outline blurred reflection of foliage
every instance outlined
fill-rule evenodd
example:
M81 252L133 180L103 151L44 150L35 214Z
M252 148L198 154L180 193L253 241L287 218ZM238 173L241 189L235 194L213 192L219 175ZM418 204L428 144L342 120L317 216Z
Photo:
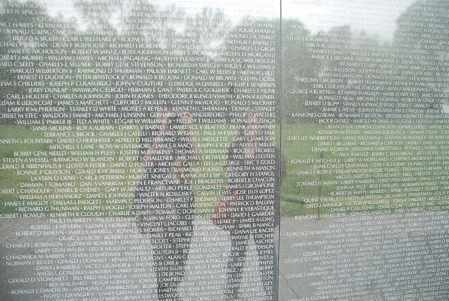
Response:
M317 100L325 99L322 95L336 95L344 90L344 95L332 112L347 112L337 115L352 120L360 115L351 112L353 108L366 106L370 102L378 101L376 97L364 97L364 86L378 92L377 96L383 97L394 108L399 108L394 113L403 114L400 103L407 102L413 107L426 108L412 113L421 112L433 114L430 119L446 118L441 113L449 113L448 81L449 69L448 65L449 53L449 25L447 18L449 11L449 2L442 0L418 1L407 9L397 20L398 27L393 43L381 42L378 37L368 35L363 31L358 31L348 26L335 27L327 32L321 32L311 35L300 22L289 20L283 21L283 119L288 122L296 121L289 112L321 113L325 106ZM324 80L334 80L335 84L326 85ZM313 118L305 118L304 121L318 121ZM342 76L338 76L338 70L342 70ZM314 102L318 105L304 105Z
M416 85L420 87L417 91L421 100L426 100L425 102L430 105L431 112L441 111L444 113L449 113L448 107L449 103L449 87L448 83L449 77L449 24L448 20L449 12L449 2L445 0L430 0L428 1L417 1L412 5L398 18L397 22L398 28L395 34L394 43L394 50L397 58L403 66L406 65L410 71L416 71L411 73L415 78Z
M446 82L448 77L449 24L446 19L449 12L449 2L444 0L418 1L407 9L397 20L398 28L392 45L381 43L377 37L371 37L362 32L358 33L347 26L339 27L312 35L299 20L286 20L282 22L282 78L280 75L281 69L279 20L246 18L234 27L222 10L205 7L195 15L187 14L183 8L174 5L158 6L145 1L123 4L106 4L99 0L76 0L75 5L84 28L80 29L75 19L65 19L48 15L42 6L33 2L21 2L9 0L2 0L0 18L4 25L0 35L1 41L8 44L0 50L4 54L11 54L29 49L53 49L59 45L44 40L51 36L56 42L66 41L70 47L64 48L71 54L75 48L81 49L91 41L97 44L95 50L88 55L73 56L75 61L65 68L71 74L78 74L80 66L110 63L113 67L121 59L128 63L151 60L158 52L166 56L182 56L191 55L204 57L207 62L223 62L222 58L231 55L240 57L260 51L249 47L260 46L258 39L241 35L251 28L272 28L273 37L267 47L271 47L266 53L272 52L276 67L273 74L277 96L280 100L281 77L283 89L282 117L288 122L296 120L288 113L295 112L320 112L320 106L306 106L305 103L318 100L320 86L315 84L326 76L322 70L353 64L352 70L363 78L366 69L355 64L362 58L386 57L384 61L373 61L370 67L375 73L386 74L391 71L399 73L398 81L390 77L389 82L378 83L380 91L394 90L402 86L418 86L416 101L426 100L431 113L439 113L448 100L448 86ZM27 87L12 86L16 76L8 65L19 59L25 59L34 65L49 66L56 64L53 58L41 51L41 55L23 57L3 56L5 63L0 66L0 77L6 84L2 86L5 93L27 93ZM242 61L239 68L234 68L235 74L224 83L231 99L236 97L240 78L248 73L248 64ZM33 28L46 28L40 35L15 28L8 28L7 23L24 23ZM334 90L357 91L357 86L346 76L338 87L328 88ZM33 14L11 14L7 11L28 6L33 7ZM344 49L345 55L325 55L323 50ZM113 71L122 75L125 82L129 78L132 68ZM130 41L139 41L139 48L128 49L124 47ZM134 54L140 49L156 50L145 56ZM273 78L266 77L266 81L260 85L270 86ZM289 89L308 91L307 93L288 93ZM92 73L85 69L82 73L87 79ZM358 102L357 98L347 97L346 102ZM107 61L103 60L106 54L116 54ZM118 81L110 80L110 86L115 87ZM104 37L111 37L101 43L97 42ZM45 80L45 86L50 87L50 80ZM403 101L399 95L394 101ZM342 101L337 109L343 108ZM243 42L250 46L245 48ZM78 46L72 47L76 41ZM242 40L242 44L235 43Z

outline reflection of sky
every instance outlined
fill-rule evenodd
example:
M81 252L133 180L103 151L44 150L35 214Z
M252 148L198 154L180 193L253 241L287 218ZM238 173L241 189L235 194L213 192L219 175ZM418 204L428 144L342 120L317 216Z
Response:
M166 1L168 0L148 0L148 2L158 7L163 8L174 4L178 7L184 8L187 13L193 15L199 12L204 7L218 8L222 10L229 19L236 23L244 16L252 16L256 18L261 17L269 17L267 18L279 17L280 13L279 14L280 9L279 0L247 0L243 1L239 0L210 0L206 1L182 0ZM61 14L66 17L77 16L73 3L73 0L31 0L42 4L46 7L50 15L54 16ZM135 0L125 0L121 1L117 0L112 3L123 3L125 8L127 3L140 2ZM82 3L89 3L89 0L83 0ZM19 1L24 2L27 0L20 0Z
M315 33L322 30L327 31L333 27L348 25L356 32L364 31L369 35L374 35L386 40L391 40L396 29L396 20L415 0L395 0L391 1L379 0L283 0L283 18L299 19L303 23L307 29Z
M396 20L415 0L396 0L392 1L376 0L282 0L283 18L293 18L298 19L305 24L306 28L315 33L321 30L327 31L333 27L346 25L350 25L355 32L365 31L368 35L375 35L386 40L391 40L396 29ZM279 17L280 0L210 0L206 1L182 0L169 1L163 0L149 0L153 5L163 7L173 4L185 8L187 13L194 14L198 12L205 6L219 8L231 19L236 23L242 16L267 17ZM62 14L67 17L76 15L72 0L35 0L46 6L51 15ZM125 7L127 2L132 4L133 0L117 1L117 3L123 2Z

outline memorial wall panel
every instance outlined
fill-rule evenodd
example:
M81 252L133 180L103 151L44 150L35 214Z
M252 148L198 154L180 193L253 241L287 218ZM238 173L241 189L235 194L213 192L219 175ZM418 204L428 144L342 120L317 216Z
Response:
M171 300L274 299L277 294L277 256L274 250L274 223L279 221L276 191L278 196L276 164L280 153L274 137L278 138L278 103L279 19L274 17L278 5L271 1L236 3L198 2L93 1L67 3L2 1L1 58L2 115L1 154L2 300Z
M448 300L448 159L449 4L442 0L416 1L305 1L154 1L148 0L2 1L0 7L0 230L0 299L5 300L438 300Z
M447 171L448 123L447 112L448 62L448 1L397 1L390 3L383 1L365 1L359 5L349 1L287 1L283 3L284 11L282 40L283 48L282 149L287 158L287 180L283 187L280 256L280 300L444 300L448 299L447 228L449 223L447 211Z

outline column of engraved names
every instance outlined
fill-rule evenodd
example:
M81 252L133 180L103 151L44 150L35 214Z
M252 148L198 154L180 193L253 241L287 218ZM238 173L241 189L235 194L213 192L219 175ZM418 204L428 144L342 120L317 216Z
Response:
M447 213L411 212L410 213L376 214L365 216L349 216L324 222L322 227L318 230L287 231L286 235L290 241L287 247L291 253L282 262L295 266L286 276L288 280L298 278L302 284L311 288L314 296L325 299L331 298L366 297L384 298L393 300L407 296L429 296L445 299L439 291L444 288L444 275L449 267L444 263L446 256L443 251L447 244Z
M312 36L286 36L287 43L294 45L300 41L309 52L305 52L318 63L316 77L295 77L297 88L289 87L288 94L299 94L304 101L304 110L290 113L289 117L323 124L332 123L329 128L344 128L345 124L358 123L366 123L395 124L378 128L401 134L403 123L415 123L415 126L403 127L417 130L410 133L422 134L410 138L415 140L432 139L435 129L441 129L445 126L441 111L443 93L440 85L427 85L425 81L432 80L445 81L445 74L434 70L423 72L426 68L416 52L412 55L405 55L407 59L399 61L397 57L402 55L404 48L399 46L390 51L379 44L375 39L358 37L346 27L332 29L327 33L323 32ZM369 141L379 139L391 139L388 133L376 130L367 132L371 137L358 137L348 141L320 141L316 143L321 147L308 149L319 151L314 160L331 160L335 158L321 158L327 155L333 157L338 150L353 150L355 156L363 155L362 151L376 151L370 164L374 167L388 164L392 173L400 164L396 162L387 162L394 151L402 150L402 155L437 155L435 156L414 156L415 160L424 159L431 159L433 164L442 158L436 146L431 146L432 142L424 141L408 141L406 146L398 146L386 141ZM359 164L352 161L361 159L345 158L346 166L363 167ZM323 179L329 180L320 183L337 184L328 176L315 176L314 180ZM358 187L348 186L353 192L364 194L363 184ZM322 165L318 165L318 170L308 172L322 175L327 172ZM407 167L403 169L408 170L429 169L423 166L413 168ZM336 135L344 135L345 131L329 131ZM345 132L350 133L352 128L348 124ZM302 27L298 26L296 35L300 35ZM412 162L413 165L424 165L428 163ZM347 191L334 192L339 195L347 194ZM321 154L326 151L331 151L335 154ZM438 97L431 93L439 90ZM305 176L306 171L297 171ZM424 132L430 122L429 131ZM425 175L425 171L414 174ZM314 182L309 179L309 184Z
M300 140L307 141L318 140L314 146L305 151L316 164L323 160L333 163L343 163L338 173L346 173L347 175L331 176L332 171L319 164L314 167L314 171L296 170L301 177L300 185L312 185L317 183L335 185L344 178L345 183L354 185L336 186L333 195L364 198L370 197L365 188L372 188L371 194L376 193L375 198L383 198L382 193L395 192L394 198L407 196L420 198L411 201L410 207L431 194L431 201L441 198L432 194L443 184L433 180L440 180L444 173L438 165L446 151L445 142L439 142L437 146L433 141L444 137L446 120L442 112L444 96L440 85L426 84L428 80L441 82L446 79L445 73L424 66L428 61L419 60L419 52L414 50L412 45L395 45L390 51L373 38L358 36L345 27L337 28L314 35L300 36L302 27L298 26L293 30L298 32L285 37L287 45L300 45L305 48L304 54L317 62L318 66L317 73L312 77L295 77L293 81L287 79L287 94L295 95L304 103L300 111L291 113L285 118L305 122L314 122L321 125L317 133L328 133L336 136L327 138L318 136L309 138L293 136L287 137L292 145L299 145ZM385 184L378 185L372 175L373 171L391 175ZM412 182L417 179L432 187L406 187L413 186ZM409 141L398 139L397 135L406 135ZM313 197L314 206L319 207L317 195ZM417 74L417 70L429 70L424 74ZM384 201L388 203L389 194ZM408 194L399 194L405 190ZM336 164L327 166L340 167Z
M6 98L15 100L4 103L11 112L32 112L10 117L18 117L17 124L33 125L32 130L42 134L43 139L8 139L9 144L41 144L45 149L37 151L13 151L13 157L3 159L5 163L16 162L22 165L3 165L25 179L18 184L21 189L8 191L9 194L18 194L20 200L4 204L7 209L27 213L9 214L5 217L37 217L50 216L53 222L64 217L114 216L104 222L112 223L116 215L132 223L128 206L136 185L136 175L140 176L142 169L135 161L138 150L137 143L141 128L138 118L146 117L137 105L141 104L152 109L161 111L165 100L156 101L152 99L160 82L153 81L154 66L165 67L165 63L134 62L129 75L124 75L130 66L125 55L129 53L129 47L146 48L140 44L132 44L128 41L138 42L142 39L127 39L123 37L113 44L113 30L89 30L85 36L81 34L62 38L66 42L34 44L36 48L25 51L49 56L23 56L22 59L36 59L36 63L22 64L21 67L43 67L39 68L11 68L8 72L27 75L17 75L17 82L12 82L10 86L40 86L36 88L28 88L21 94L8 94ZM79 276L68 277L63 275L83 275L93 266L86 257L102 257L94 263L95 268L110 266L118 268L120 264L109 264L108 260L117 262L117 253L78 253L78 258L71 252L83 249L54 248L55 255L39 262L30 262L49 275L60 268L68 271L60 277L42 278L38 281L72 280L73 282L58 283L61 287L40 291L46 293L71 291L71 286L82 286ZM67 231L29 226L31 230L15 233L19 236L43 234L47 239L55 234L70 234L67 239L96 246L84 251L104 251L101 237L93 234L114 232L93 229L96 225L87 217L84 221L88 230L81 230L81 226L72 228L64 223L73 223L73 219L61 220L62 225L49 227L53 229L76 229ZM144 86L140 89L126 89L111 86L120 86L119 80L133 80L138 76L146 81L132 82L137 86ZM26 36L32 39L59 41L60 37L41 30L41 36ZM171 54L145 49L140 51L141 55L167 55ZM121 235L110 235L106 239L112 246ZM65 293L66 297L82 297L90 294ZM20 43L6 45L12 53ZM122 286L116 286L126 294L135 294ZM59 298L61 294L48 294L45 299ZM105 274L113 274L112 270L102 269ZM112 281L103 281L102 284L119 284ZM140 94L117 94L126 91ZM116 187L125 187L117 194ZM148 282L154 288L154 278ZM95 282L93 288L102 289ZM144 247L149 241L139 242ZM106 59L114 62L103 63ZM160 89L156 92L170 91ZM61 246L57 242L52 246ZM36 82L30 80L43 79ZM50 258L60 258L54 261Z
M220 106L223 98L229 91L229 82L237 82L237 76L231 78L226 68L241 68L242 60L234 59L231 53L225 61L227 65L209 63L209 59L191 51L175 50L160 50L157 46L144 44L141 37L117 37L113 29L107 25L84 32L75 32L69 25L54 25L62 30L58 34L48 31L40 31L42 41L52 39L52 44L38 43L31 50L35 62L28 64L28 69L10 69L11 74L28 74L16 78L34 80L42 74L41 81L36 82L37 88L24 88L22 93L8 94L13 101L2 103L10 112L31 112L20 115L3 115L9 118L20 117L15 123L30 126L30 131L23 136L34 136L39 135L44 138L10 138L4 141L12 145L27 144L36 151L15 151L5 157L3 167L19 175L18 189L4 190L5 194L18 199L4 204L5 210L13 211L4 217L51 217L50 222L68 218L86 218L103 217L121 219L133 222L133 213L129 210L135 189L143 171L142 166L137 162L139 137L143 128L159 129L154 123L169 106L175 111L191 111L195 123L218 124L226 123L227 108ZM245 61L245 68L257 69L249 73L259 77L246 78L248 89L242 93L249 93L262 101L252 101L239 107L258 105L263 113L259 113L260 118L267 117L263 122L274 123L274 90L256 89L252 86L253 80L273 81L274 68L266 64L271 62L263 59L251 58ZM192 177L196 185L216 176L224 170L209 158L204 160L207 167L193 170ZM202 144L209 143L208 136L215 135L214 128L201 127L194 124L192 129ZM69 233L97 241L96 230L78 230ZM267 47L261 55L253 54L254 57L272 57L273 49ZM35 83L18 82L21 87L35 86ZM233 115L234 123L239 123L244 116ZM213 203L211 198L203 199L201 195L198 201ZM26 40L32 36L25 31L21 31ZM46 235L62 233L47 229ZM24 46L19 44L10 44L11 48ZM215 71L217 67L224 67L224 71ZM204 187L199 187L198 194L202 194ZM109 236L111 241L120 236ZM271 41L264 41L264 45L270 45ZM236 133L233 128L227 135ZM272 35L267 35L264 39L271 39ZM233 111L241 112L247 109L238 109ZM274 87L270 84L259 87ZM17 57L7 57L13 61ZM199 76L213 74L205 78ZM56 264L48 261L49 266ZM85 232L90 236L81 236ZM78 268L87 269L86 265Z
M444 125L427 125L418 126L406 125L397 127L377 125L335 125L319 131L317 136L288 136L289 141L306 142L313 142L312 152L331 154L332 158L300 158L290 160L296 167L298 176L311 175L311 179L302 179L296 182L296 186L301 187L316 185L327 185L336 188L318 203L315 197L305 206L311 208L328 207L330 212L343 212L355 210L368 212L375 209L379 209L395 212L429 209L438 210L445 208L445 192L439 188L446 184L447 167L444 163L444 155L447 151L447 146L444 139L446 130ZM330 176L332 180L317 181L320 174Z
M4 264L8 267L14 267L16 271L23 271L7 279L9 287L9 294L22 298L31 298L36 295L46 300L51 300L63 298L100 297L107 297L117 301L124 295L146 297L155 296L157 286L154 275L154 271L149 260L158 255L150 249L150 237L143 238L136 230L135 221L121 217L110 217L108 218L64 218L52 219L50 223L38 222L14 233L15 238L3 245L5 257ZM10 271L6 270L5 275L11 275Z

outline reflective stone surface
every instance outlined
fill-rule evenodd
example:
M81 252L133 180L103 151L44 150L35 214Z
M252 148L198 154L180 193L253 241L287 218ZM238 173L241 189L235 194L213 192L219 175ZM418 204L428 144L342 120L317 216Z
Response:
M1 1L0 74L0 154L1 300L447 300L447 158L448 4L444 1L315 1L104 1Z

